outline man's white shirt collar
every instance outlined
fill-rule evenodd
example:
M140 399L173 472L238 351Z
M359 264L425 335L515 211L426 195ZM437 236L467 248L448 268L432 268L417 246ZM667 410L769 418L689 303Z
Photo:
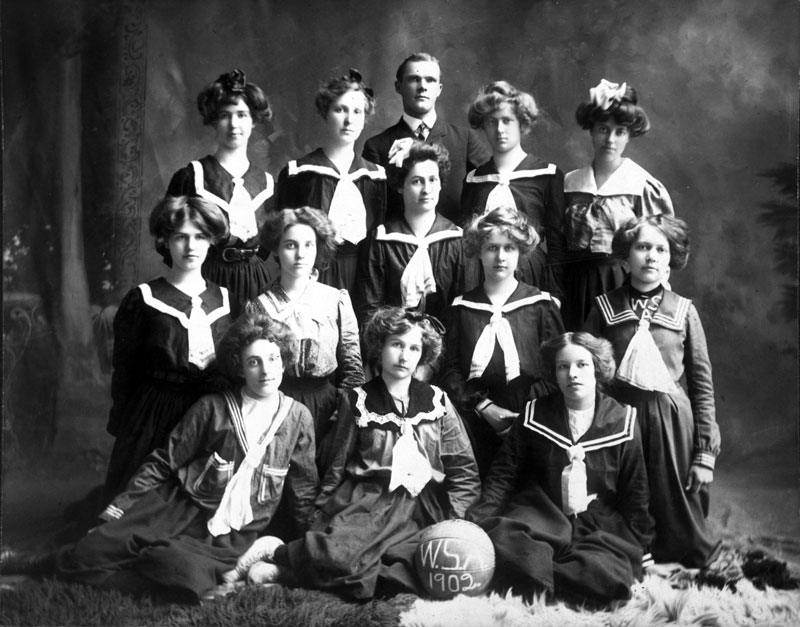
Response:
M437 116L435 110L433 110L420 119L412 116L411 116L404 112L402 116L403 119L412 131L412 132L416 134L417 130L421 123L424 123L429 131L432 129L437 119Z

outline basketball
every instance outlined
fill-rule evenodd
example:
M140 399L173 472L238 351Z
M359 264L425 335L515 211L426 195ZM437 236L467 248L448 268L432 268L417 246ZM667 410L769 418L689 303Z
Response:
M436 599L447 599L459 594L474 596L484 593L489 586L495 569L495 554L493 545L488 535L478 525L462 520L449 520L432 525L423 531L420 542L415 554L415 564L418 575L426 591Z

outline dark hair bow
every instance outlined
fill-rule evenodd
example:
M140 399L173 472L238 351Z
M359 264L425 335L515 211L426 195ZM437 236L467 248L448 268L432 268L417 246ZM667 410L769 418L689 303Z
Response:
M405 312L406 319L417 324L424 321L427 321L433 329L441 335L445 335L446 330L443 324L435 317L415 310L407 309Z
M244 93L246 85L246 80L245 73L238 68L220 76L218 80L222 85L226 91L234 93Z
M359 84L363 92L369 96L370 98L373 97L373 90L363 84L363 78L360 72L357 69L351 68L349 70L349 74L345 79Z

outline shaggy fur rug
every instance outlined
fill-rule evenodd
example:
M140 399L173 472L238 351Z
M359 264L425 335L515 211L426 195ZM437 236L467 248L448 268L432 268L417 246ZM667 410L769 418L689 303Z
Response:
M492 594L483 598L458 597L449 601L435 601L419 600L400 617L402 627L568 627L659 627L663 625L697 626L709 627L782 625L793 626L800 624L800 590L787 591L770 589L759 590L746 580L739 582L735 590L691 585L684 589L676 589L664 578L648 575L634 591L633 599L625 603L616 604L603 611L591 611L580 608L571 608L561 603L547 604L541 598L528 605L518 597Z
M0 625L117 626L147 625L169 627L197 626L250 627L522 627L659 627L663 625L700 626L771 626L800 624L800 590L757 589L747 580L738 581L735 590L693 585L677 590L666 579L648 575L631 600L600 611L592 611L537 599L531 604L524 603L519 597L492 594L480 597L461 596L448 601L430 601L407 595L361 603L348 603L331 594L280 586L240 588L227 596L192 606L180 605L148 596L132 597L115 592L47 579L39 581L26 578L13 585L0 585Z

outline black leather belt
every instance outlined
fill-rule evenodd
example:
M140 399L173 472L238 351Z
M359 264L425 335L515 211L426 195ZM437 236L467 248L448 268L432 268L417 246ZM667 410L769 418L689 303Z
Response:
M231 263L249 259L257 253L257 249L245 249L241 248L227 247L222 250L221 257L225 262Z

